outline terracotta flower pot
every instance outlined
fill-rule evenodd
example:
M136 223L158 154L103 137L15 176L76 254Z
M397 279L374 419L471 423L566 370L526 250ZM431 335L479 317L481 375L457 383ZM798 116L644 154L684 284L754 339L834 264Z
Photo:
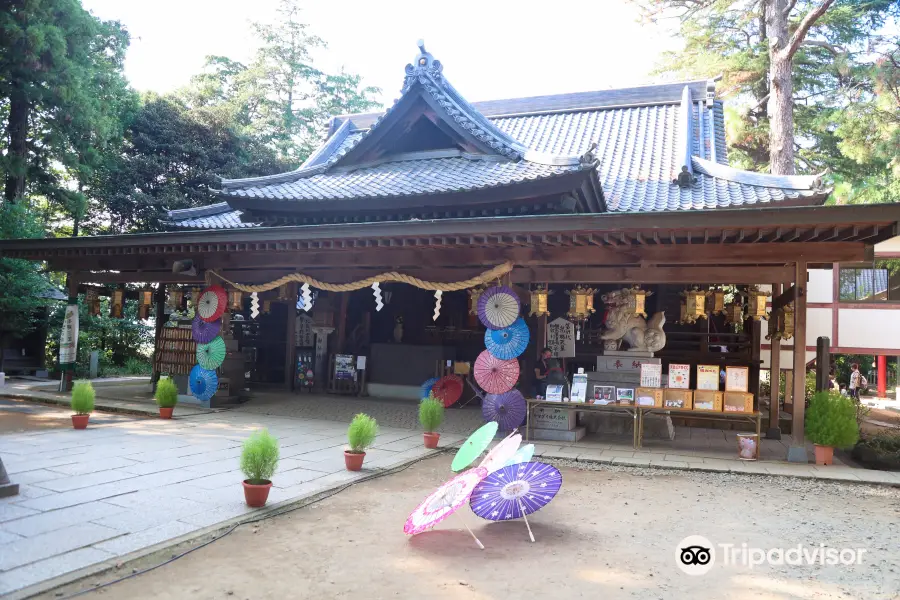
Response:
M348 451L344 451L346 469L350 471L360 471L362 467L365 456L365 453L353 453Z
M71 416L74 428L77 429L86 429L90 416L89 414L75 414Z
M424 432L424 444L426 448L431 449L436 449L438 446L438 442L440 437L440 433L428 432Z
M272 485L271 481L264 484L252 484L248 483L248 480L244 480L242 485L244 490L246 504L251 507L257 508L265 505Z
M159 414L162 419L171 419L174 411L174 407L159 407Z
M815 462L818 465L832 465L833 455L833 447L814 444Z

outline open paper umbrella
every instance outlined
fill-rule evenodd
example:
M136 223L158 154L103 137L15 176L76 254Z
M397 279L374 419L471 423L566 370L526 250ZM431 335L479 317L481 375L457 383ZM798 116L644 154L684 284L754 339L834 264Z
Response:
M192 394L199 400L204 401L208 400L216 393L218 386L218 379L215 371L205 369L197 364L191 371L189 377L189 386Z
M492 421L487 423L471 434L467 440L463 443L457 452L451 464L451 468L454 472L458 472L466 468L480 456L488 446L496 434L498 429L498 424Z
M215 337L211 342L197 345L196 356L198 364L203 368L209 370L214 370L221 366L226 356L226 346L222 337Z
M487 421L496 421L500 429L506 431L512 430L520 426L525 419L527 410L524 396L518 390L514 389L502 394L489 394L485 395L482 406L483 417Z
M500 329L486 329L484 339L487 350L494 356L503 360L513 359L521 355L528 346L530 335L527 325L520 316L510 326Z
M518 450L521 444L522 438L521 434L515 433L500 441L487 455L478 466L485 468L490 473L504 467L509 460L513 457Z
M432 528L460 508L469 498L475 488L488 474L485 469L477 467L457 476L446 482L424 500L409 516L404 526L404 532L409 535L416 535ZM467 525L467 529L481 549L485 548Z
M420 391L420 399L425 400L432 391L434 384L438 382L438 378L430 378L424 382L421 386Z
M202 320L209 322L219 319L223 314L226 308L227 298L227 292L220 286L216 285L212 285L203 290L196 305L197 313Z
M562 479L560 472L551 465L538 462L527 462L504 467L487 476L476 488L470 499L470 505L475 514L486 519L496 521L524 518L532 543L534 538L526 516L537 511L551 501L561 487Z
M492 355L489 351L485 350L477 357L474 367L474 376L477 382L486 392L494 394L501 394L510 390L515 386L519 376L519 363L515 360L502 360Z
M445 407L449 407L459 400L462 394L464 385L462 379L455 375L448 375L440 379L433 385L432 390L434 397L442 402Z
M488 329L500 329L510 326L519 316L521 307L518 297L508 286L494 286L484 291L478 299L477 313L480 320Z
M210 342L219 335L221 328L221 319L207 322L195 316L192 322L192 334L193 338L196 342L205 344Z
M535 447L534 444L527 444L527 445L520 447L512 458L507 462L506 466L528 462L532 459L535 451Z

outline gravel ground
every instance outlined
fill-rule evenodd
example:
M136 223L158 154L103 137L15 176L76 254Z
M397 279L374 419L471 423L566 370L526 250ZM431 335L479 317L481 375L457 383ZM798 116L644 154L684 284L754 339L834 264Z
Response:
M389 476L356 485L336 495L289 514L237 529L234 533L168 565L86 595L90 598L221 599L431 598L438 599L600 598L657 599L681 598L768 599L897 598L900 593L900 489L770 477L638 469L558 461L565 483L554 501L529 519L538 542L530 544L523 522L490 523L476 518L466 507L432 531L409 539L401 531L407 515L428 493L449 476L449 456L441 455ZM678 542L690 535L704 535L716 545L726 543L769 549L796 545L865 548L862 564L847 566L723 566L718 554L712 570L703 576L684 575L676 565ZM110 579L169 558L180 550L171 549L138 563L123 565ZM101 583L105 578L94 577L63 591L66 595ZM487 547L480 552L462 526L467 522ZM64 597L59 590L46 594L47 599Z

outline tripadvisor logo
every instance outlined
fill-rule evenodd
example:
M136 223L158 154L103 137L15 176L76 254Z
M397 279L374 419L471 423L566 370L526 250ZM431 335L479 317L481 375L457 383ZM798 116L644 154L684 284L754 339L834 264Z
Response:
M771 548L767 549L752 547L747 544L722 543L715 545L705 537L693 535L682 540L676 547L676 563L680 570L690 576L707 574L717 561L724 566L738 566L752 568L762 565L788 565L792 566L825 565L832 566L861 564L866 548L834 548L821 544L814 546L800 544L787 548Z

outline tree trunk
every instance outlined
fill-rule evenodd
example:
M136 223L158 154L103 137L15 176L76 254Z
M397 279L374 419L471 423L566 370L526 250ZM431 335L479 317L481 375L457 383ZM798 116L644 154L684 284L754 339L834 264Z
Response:
M794 166L792 76L792 56L789 51L788 17L786 11L788 0L767 0L766 5L766 28L769 39L769 70L770 92L769 106L770 130L770 172L779 175L791 175L795 173Z
M7 201L14 202L25 194L27 163L27 139L29 108L27 98L23 90L15 86L10 95L9 113L7 129L8 151L10 156L9 171L6 178L4 196Z
M763 77L760 81L755 93L758 106L755 110L757 117L765 119L768 115L767 108L770 89L769 83L767 78ZM759 10L758 21L760 40L760 44L764 45L768 45L768 36L766 28L766 9L765 11L766 2L762 1Z

